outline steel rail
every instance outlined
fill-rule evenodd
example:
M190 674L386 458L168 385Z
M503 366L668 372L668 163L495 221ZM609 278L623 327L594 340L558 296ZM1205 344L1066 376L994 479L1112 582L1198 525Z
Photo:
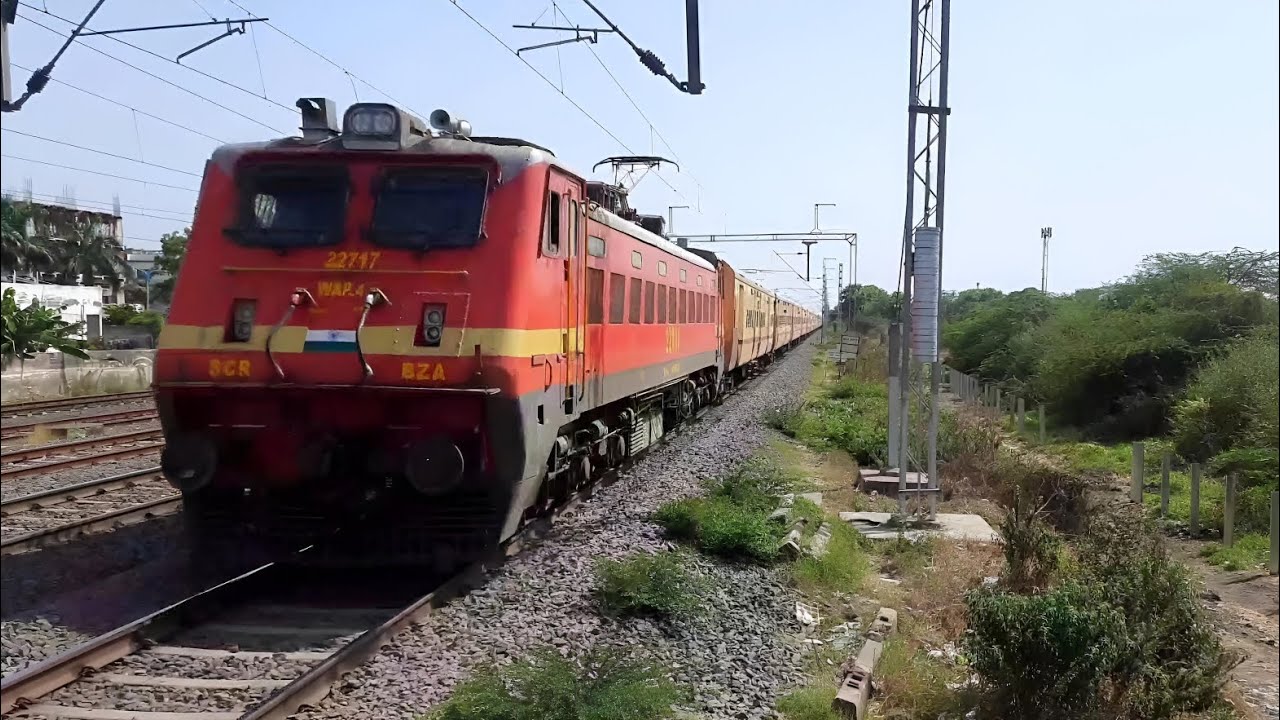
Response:
M0 452L0 461L9 463L44 457L50 455L121 442L133 442L152 439L162 436L162 431L158 429L146 429L130 432L41 445L2 452Z
M44 529L30 532L0 541L0 557L37 550L49 545L67 541L84 535L112 530L136 524L180 511L182 500L180 494L174 492L151 501L123 507L116 510Z
M0 517L6 517L33 508L54 505L103 494L113 490L133 486L160 477L161 467L147 468L26 495L3 501L0 505Z
M65 469L90 465L109 460L117 460L147 454L164 448L164 442L157 442L138 446L113 450L86 456L75 457L21 468L0 470L0 481L34 476Z
M131 422L139 422L158 418L158 413L153 409L136 409L124 411L115 411L98 415L89 415L77 416L59 419L33 420L5 425L0 428L0 439L9 439L20 435L37 427L58 424L67 424L80 422L107 425L113 425Z
M152 399L152 391L140 391L138 392L84 396L51 400L19 403L9 403L0 405L0 412L6 417L56 409L86 407L105 403L128 402Z

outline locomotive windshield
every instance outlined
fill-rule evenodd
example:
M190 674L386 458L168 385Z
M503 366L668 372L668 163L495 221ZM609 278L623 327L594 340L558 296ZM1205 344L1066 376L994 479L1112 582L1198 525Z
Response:
M483 170L448 168L420 168L390 171L383 178L377 191L371 235L372 243L388 247L422 249L441 247L471 247L480 238L488 184L487 174Z
M331 245L341 241L348 190L348 180L345 172L312 168L251 169L241 175L242 205L238 225L228 230L229 234L245 245L280 248Z

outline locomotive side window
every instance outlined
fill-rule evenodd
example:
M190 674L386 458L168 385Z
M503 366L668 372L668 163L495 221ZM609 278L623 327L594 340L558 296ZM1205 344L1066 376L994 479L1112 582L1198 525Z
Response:
M488 176L486 171L468 168L415 168L388 171L377 185L370 240L377 245L407 249L454 248L474 246L482 236L482 226L488 191Z
M646 324L652 324L655 320L655 283L649 280L645 285L644 299L645 305L644 311Z
M642 280L638 278L633 278L630 280L629 303L629 322L633 324L639 324L641 320L642 286Z
M619 324L624 322L625 312L625 299L626 277L616 273L611 273L609 280L610 302L610 317L609 322L613 324Z
M593 235L588 237L587 244L587 250L589 255L595 257L605 257L606 253L606 243L604 239Z
M248 168L237 178L242 189L240 215L235 225L224 232L242 245L282 248L331 245L341 242L348 194L348 178L345 169L312 167L292 167Z
M632 251L631 256L631 263L633 267L637 269L641 269L643 265L643 258L642 254L638 251Z
M668 273L667 265L665 261L660 260L657 264L657 268L659 276L666 277Z
M657 291L657 319L659 323L663 323L667 322L668 314L668 294L664 286L658 286Z
M604 286L604 271L599 269L587 268L587 300L588 304L587 315L587 323L592 324L603 324L604 310L603 306Z
M687 310L687 296L686 291L682 289L679 292L679 301L678 322L682 324L686 323L688 319Z
M547 221L545 229L544 246L544 254L548 256L558 256L560 251L561 225L561 194L554 192L548 192Z
M675 288L668 288L669 294L669 313L667 321L673 324L677 322L677 308L678 302Z

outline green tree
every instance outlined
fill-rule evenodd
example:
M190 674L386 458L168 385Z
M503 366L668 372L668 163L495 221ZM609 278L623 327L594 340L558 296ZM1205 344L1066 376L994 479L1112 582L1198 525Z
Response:
M957 292L944 292L942 311L944 321L948 322L965 318L979 308L999 300L1004 297L1004 293L994 288L975 288Z
M173 232L162 235L161 240L161 253L157 258L155 265L156 271L165 275L165 277L152 283L152 299L167 303L171 301L175 283L185 256L190 237L191 230L189 227L180 232Z
M27 359L33 359L36 353L52 348L69 355L88 360L88 356L74 336L82 332L82 324L64 322L58 310L43 307L35 300L26 308L18 307L14 288L5 289L0 306L0 314L3 320L3 337L0 343L0 354L6 367L16 358L22 367Z
M35 214L32 204L14 201L9 198L0 198L0 232L2 236L0 247L0 259L4 274L46 269L53 261L48 240L29 233L28 227Z
M848 304L853 301L859 317L872 320L887 321L896 319L900 302L900 298L898 292L890 293L874 285L863 285L859 284L846 286L841 292L838 309L843 313L848 311Z
M64 282L73 283L78 281L85 285L92 285L98 275L104 277L113 289L133 282L132 272L125 260L125 250L116 238L103 230L99 224L85 219L73 219L56 228L59 237L52 241L51 249L54 255L53 270L60 275Z

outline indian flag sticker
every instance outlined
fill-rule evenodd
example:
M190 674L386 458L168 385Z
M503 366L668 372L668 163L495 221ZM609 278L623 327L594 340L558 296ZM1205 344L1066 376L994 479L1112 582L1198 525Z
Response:
M356 332L352 330L308 330L303 348L304 352L354 352L356 347Z

